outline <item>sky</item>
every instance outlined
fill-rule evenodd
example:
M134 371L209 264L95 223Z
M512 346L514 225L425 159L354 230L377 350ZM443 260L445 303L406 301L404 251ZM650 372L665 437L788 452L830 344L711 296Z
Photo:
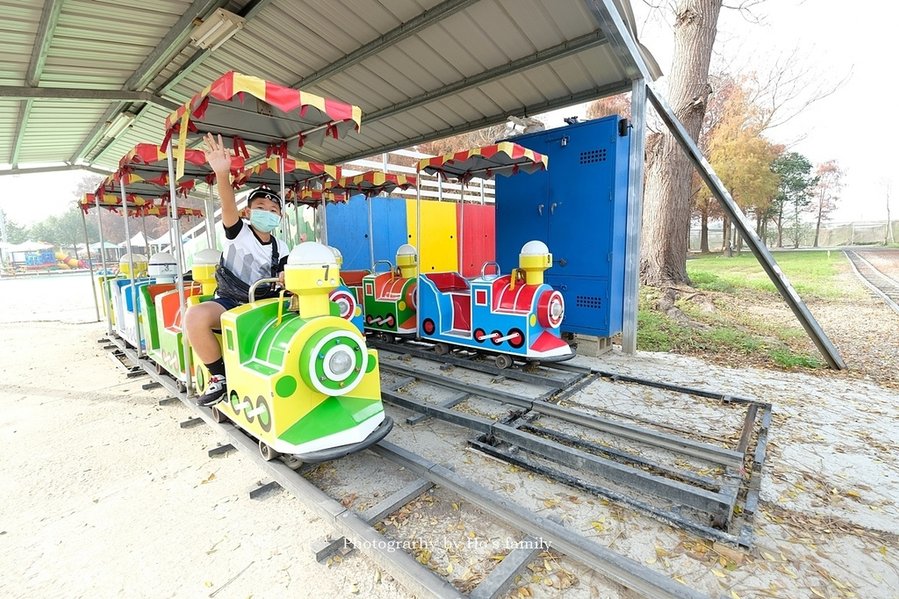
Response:
M864 3L859 6L877 6L870 15L848 9L846 3L838 0L766 0L753 7L754 23L735 10L724 9L719 20L713 67L726 65L734 72L768 71L771 65L795 53L794 67L807 72L808 86L834 84L845 79L836 92L810 106L785 124L766 133L772 142L788 144L790 150L806 155L814 165L835 159L845 173L841 198L830 220L834 222L885 220L887 185L890 189L892 218L899 219L899 173L896 146L899 141L899 120L891 113L896 99L886 90L892 77L890 61L899 55L899 41L894 29L899 19L899 5L892 2ZM51 174L0 176L0 206L12 221L22 225L32 225L48 215L62 213L74 200L73 189L84 173L64 172ZM639 39L653 54L664 71L670 71L673 32L659 10L653 11L644 0L630 0L640 26ZM562 117L584 112L584 105L547 114L548 126L562 126Z

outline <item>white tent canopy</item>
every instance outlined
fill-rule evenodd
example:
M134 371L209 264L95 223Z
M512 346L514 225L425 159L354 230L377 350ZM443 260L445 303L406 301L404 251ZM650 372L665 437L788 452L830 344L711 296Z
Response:
M41 242L26 241L20 244L4 243L0 242L0 249L7 252L12 253L37 251L54 248L54 245Z

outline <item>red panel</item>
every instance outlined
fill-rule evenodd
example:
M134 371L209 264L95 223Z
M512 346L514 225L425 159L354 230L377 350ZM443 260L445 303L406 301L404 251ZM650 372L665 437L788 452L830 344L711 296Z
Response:
M444 273L426 273L425 276L432 281L441 293L455 292L464 292L469 290L469 286L467 282L456 273L450 272Z
M466 277L478 276L484 263L495 260L495 213L494 206L470 204L457 204L457 227L462 229L457 233L460 272ZM466 190L466 196L470 193L474 194L478 193L475 187Z
M470 294L452 293L453 313L453 329L462 330L467 331L471 329L471 298Z

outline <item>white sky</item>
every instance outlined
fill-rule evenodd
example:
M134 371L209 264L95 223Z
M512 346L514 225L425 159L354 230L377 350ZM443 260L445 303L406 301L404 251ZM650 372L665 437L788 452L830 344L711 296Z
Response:
M732 10L723 10L719 23L715 62L731 64L734 68L766 70L773 61L797 50L813 78L836 82L851 72L851 77L832 95L815 104L787 124L767 133L772 142L792 144L789 148L807 156L814 165L834 158L846 172L842 197L831 221L885 220L886 185L890 184L892 218L899 218L899 153L895 148L899 135L899 122L892 113L896 97L889 91L892 63L899 55L895 26L899 19L899 7L893 2L864 3L859 5L873 10L866 14L839 0L767 0L753 9L763 23L751 23ZM63 211L75 199L71 193L82 174L78 172L0 177L0 207L19 225L29 225ZM652 17L644 0L630 0L641 27L639 36L666 72L670 69L673 32L659 17ZM560 126L562 117L584 112L582 106L551 112L549 126Z

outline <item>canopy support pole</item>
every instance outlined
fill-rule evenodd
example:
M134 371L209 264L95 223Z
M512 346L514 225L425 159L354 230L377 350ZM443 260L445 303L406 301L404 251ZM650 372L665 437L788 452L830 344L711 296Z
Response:
M102 227L102 212L99 195L95 196L98 219L98 227L100 242L101 259L104 275L104 279L100 291L103 295L106 314L107 326L107 332L111 337L112 331L111 315L112 307L111 303L107 301L108 297L107 293L109 276L106 259L106 250L104 237Z
M464 222L465 212L464 203L465 183L460 176L460 192L459 215L458 248L459 271L463 278L465 278L464 249Z
M321 241L324 245L328 245L328 233L327 210L327 203L323 195L320 207L321 213L320 224L321 232L320 230Z
M416 338L421 339L421 304L420 300L422 259L421 240L421 173L418 171L416 178L416 250L417 254L416 287L415 293L416 303L415 309L416 313ZM440 181L440 176L438 173L438 186Z
M179 308L181 316L182 330L182 346L184 357L185 387L185 395L190 398L192 393L191 361L191 351L184 325L186 312L185 305L183 273L185 264L180 227L180 221L178 217L177 195L175 188L175 173L172 149L172 141L170 140L166 148L170 190L171 197L170 214L175 216L172 220L172 232L174 239L173 246L177 268L176 285L179 301Z
M641 239L645 134L646 88L644 79L633 80L631 100L631 133L629 159L629 173L626 230L625 259L622 335L622 351L627 354L635 354L637 349L637 322L639 299L639 268Z
M129 221L128 206L125 188L125 174L119 180L122 209L125 227L126 247L129 259L129 269L131 281L131 296L134 309L135 341L136 341L135 352L138 357L142 356L141 345L141 333L139 323L139 297L137 291L137 278L134 268L133 251L130 232Z
M284 169L285 167L283 155L279 155L279 172L280 196L282 204L280 207L281 213L282 211L281 230L282 238L288 241L290 240L290 223L285 212L286 206L286 194Z
M299 202L297 197L293 205L294 212L295 228L295 245L299 245L302 241L300 237L301 237L299 224L300 223L299 208Z
M146 215L141 217L142 230L144 237L144 242L146 251L146 255L148 259L152 254L152 248L150 247L149 238L147 233L146 220Z
M370 253L370 261L372 272L374 272L375 258L373 238L373 229L372 206L372 198L366 193L364 196L367 206L368 228L368 237Z
M100 322L99 305L96 290L96 283L93 264L93 261L90 255L88 232L86 225L86 220L84 211L81 211L81 218L82 220L87 257L91 278L92 295L94 300L96 317L96 322Z
M213 186L210 182L208 185L208 197L204 200L205 210L205 215L207 239L209 249L216 249L215 221L214 210L214 193Z

